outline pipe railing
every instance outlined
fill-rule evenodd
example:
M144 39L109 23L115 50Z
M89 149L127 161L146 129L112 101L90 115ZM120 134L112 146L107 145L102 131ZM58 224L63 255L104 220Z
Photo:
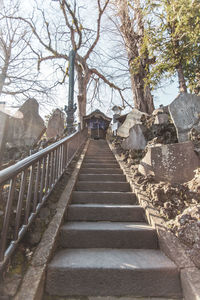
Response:
M2 215L0 215L1 220L0 224L1 228L0 253L0 270L2 269L16 248L19 242L24 235L42 206L71 161L87 138L87 128L82 131L75 133L59 141L36 153L1 171L0 172L0 209L3 210Z

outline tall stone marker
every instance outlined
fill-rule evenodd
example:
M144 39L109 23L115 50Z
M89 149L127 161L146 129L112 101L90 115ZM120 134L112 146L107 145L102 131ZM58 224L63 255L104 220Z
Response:
M38 102L34 99L30 98L22 105L16 114L16 117L15 115L9 119L9 125L7 137L6 139L8 143L12 145L12 147L32 146L33 144L37 142L45 131L45 127L43 119L40 117L39 112L39 106ZM17 117L19 115L22 117Z
M137 150L144 149L146 146L147 142L143 134L143 130L144 126L139 124L136 124L131 128L129 132L129 136L122 142L122 148L126 150Z
M2 156L4 151L6 140L6 136L8 128L8 122L9 116L5 113L0 111L0 165L1 167L2 160Z
M189 140L189 138L188 134L191 129L194 128L198 131L200 131L200 96L185 93L181 93L169 106L169 111L177 131L178 141L180 142L184 142Z
M53 113L48 122L47 131L47 137L50 138L63 135L64 129L64 114L60 109L56 109Z
M126 118L123 124L119 127L117 131L117 135L121 137L127 137L129 136L129 132L130 128L131 128L136 124L142 124L141 119L142 116L145 115L149 115L136 109L133 109L126 117Z

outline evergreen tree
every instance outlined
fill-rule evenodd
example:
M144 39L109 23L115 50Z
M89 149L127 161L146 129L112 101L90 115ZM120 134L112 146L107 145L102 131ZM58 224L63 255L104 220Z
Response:
M156 63L152 66L149 78L149 82L155 86L162 78L169 78L174 76L177 72L180 92L187 92L187 83L190 90L194 92L199 80L199 59L200 53L199 49L200 35L200 4L198 0L147 0L146 3L147 20L146 35L146 43L148 44L148 48L151 54L156 56Z

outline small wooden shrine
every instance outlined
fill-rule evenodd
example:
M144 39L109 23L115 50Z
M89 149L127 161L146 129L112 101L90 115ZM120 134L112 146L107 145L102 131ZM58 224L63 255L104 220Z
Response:
M88 134L91 138L96 139L105 139L107 130L112 119L112 118L107 117L106 115L99 110L95 110L95 111L88 115L83 117L83 125L88 128Z

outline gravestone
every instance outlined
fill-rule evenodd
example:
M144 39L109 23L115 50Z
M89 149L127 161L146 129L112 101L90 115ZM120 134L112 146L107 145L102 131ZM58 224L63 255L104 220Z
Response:
M13 147L20 147L27 146L29 147L35 144L40 138L45 131L45 127L43 119L40 117L39 112L39 106L38 102L34 99L30 98L32 99L29 99L24 103L13 117L9 118L8 131L8 133L6 139L9 144Z
M190 140L188 135L191 129L194 128L198 131L200 131L200 96L185 93L181 93L169 106L169 111L177 131L178 141L182 142Z
M63 135L64 129L64 114L60 109L56 109L53 113L48 122L47 131L47 137L50 138Z
M122 148L126 150L133 150L133 149L137 150L144 149L147 143L147 142L143 134L144 125L136 124L131 128L129 132L129 136L122 142Z
M160 125L161 124L165 124L169 122L169 118L168 114L163 113L161 114L157 114L155 118L154 124Z
M119 127L117 131L117 135L121 137L127 137L129 136L129 132L130 128L131 128L136 124L142 124L141 119L142 116L145 115L149 115L136 109L133 109L127 116L123 124Z
M1 166L3 154L5 148L6 138L8 128L8 124L9 116L5 113L1 111L0 112L0 166Z
M156 181L163 181L173 183L183 183L191 180L195 175L194 171L200 166L200 161L194 150L193 142L189 142L161 145L156 145L151 147L147 147L147 152L145 156L141 161L139 167L139 172L146 176L153 175Z

